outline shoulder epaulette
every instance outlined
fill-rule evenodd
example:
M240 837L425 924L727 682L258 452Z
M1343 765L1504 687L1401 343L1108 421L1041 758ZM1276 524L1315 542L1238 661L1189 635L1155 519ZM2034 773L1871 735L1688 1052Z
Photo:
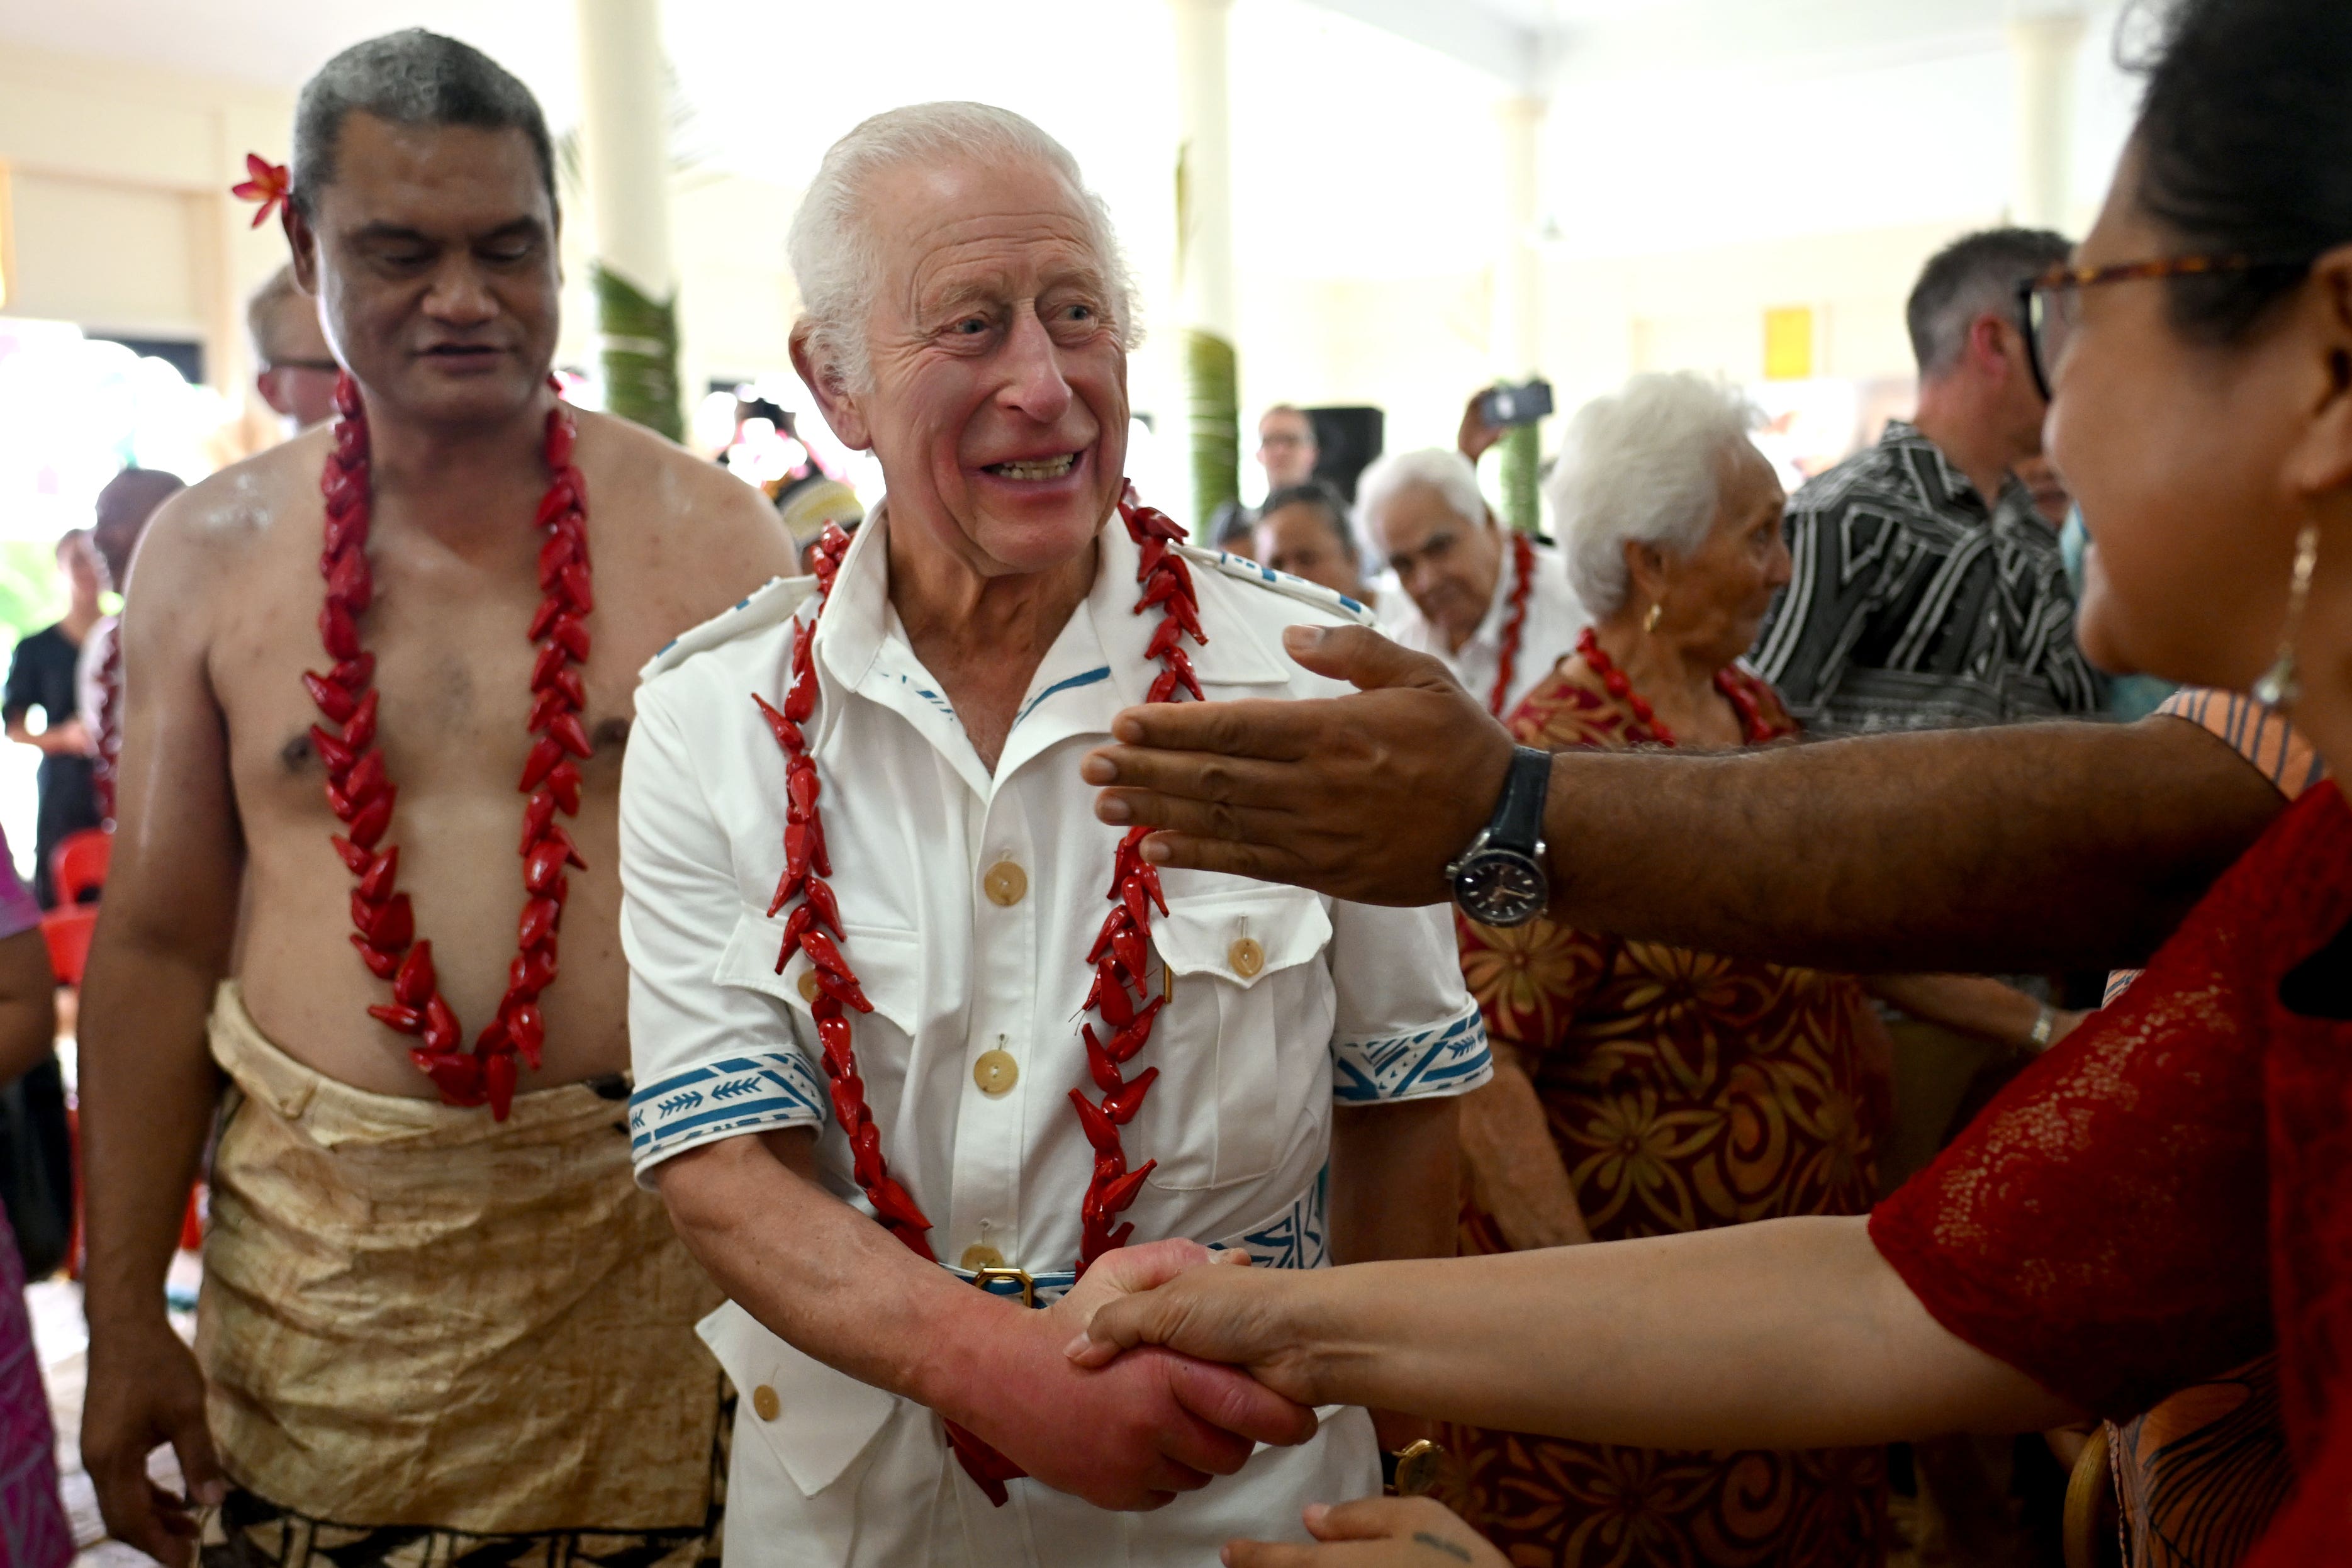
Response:
M640 671L641 682L675 668L694 655L723 645L738 638L789 621L816 591L816 580L812 575L772 579L731 608L684 632L649 659Z
M1364 626L1373 626L1375 618L1370 608L1353 598L1328 588L1233 554L1188 544L1179 544L1173 547L1179 553L1198 566L1215 569L1224 575L1276 592Z

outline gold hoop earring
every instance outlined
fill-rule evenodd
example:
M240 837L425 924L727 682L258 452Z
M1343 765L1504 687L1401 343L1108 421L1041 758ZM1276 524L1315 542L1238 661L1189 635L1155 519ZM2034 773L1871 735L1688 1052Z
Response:
M1645 634L1654 632L1662 616L1664 606L1662 599L1652 604L1643 623L1643 628Z
M2314 573L2318 544L2318 525L2308 522L2298 534L2287 606L2276 661L2255 681L2251 693L2259 700L2284 713L2291 710L2301 692L2294 646L2304 614Z

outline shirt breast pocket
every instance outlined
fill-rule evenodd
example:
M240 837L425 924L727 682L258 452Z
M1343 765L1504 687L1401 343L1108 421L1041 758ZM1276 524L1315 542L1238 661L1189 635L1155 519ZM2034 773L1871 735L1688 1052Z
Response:
M815 1061L812 1000L816 994L814 965L804 951L796 949L779 969L785 917L768 918L763 907L745 904L712 974L717 984L758 992L782 1005L791 1013L793 1029ZM911 1040L919 1014L921 942L913 931L846 923L838 947L877 1015ZM871 1077L865 1052L860 1051L860 1073ZM853 1023L862 1024L868 1016L852 1012Z
M1150 1184L1171 1191L1207 1189L1263 1177L1273 1168L1300 1109L1285 1101L1279 1057L1286 1035L1322 1026L1312 1049L1328 1050L1329 986L1322 959L1333 930L1320 898L1302 890L1255 888L1171 900L1168 912L1152 921L1150 937L1167 972L1170 999L1140 1066L1159 1066L1163 1078L1146 1102L1152 1135L1130 1143L1131 1156L1159 1160Z

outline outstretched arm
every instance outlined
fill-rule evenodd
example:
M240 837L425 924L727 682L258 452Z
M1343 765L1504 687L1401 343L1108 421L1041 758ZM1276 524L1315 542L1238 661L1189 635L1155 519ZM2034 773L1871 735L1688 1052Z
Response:
M1837 970L2047 971L2141 963L2213 880L2282 809L2276 790L2218 739L2182 721L2158 717L2128 726L2059 723L1864 738L1731 754L1565 752L1556 760L1547 816L1554 917L1584 930ZM1126 710L1114 723L1115 743L1085 761L1104 821L1161 826L1144 852L1160 862L1286 881L1358 901L1419 905L1448 897L1442 869L1487 819L1501 785L1511 739L1437 664L1357 626L1287 634L1294 658L1363 689L1332 700L1163 705Z
M1144 1289L1187 1263L1207 1261L1207 1249L1185 1242L1157 1244L1177 1255L1165 1268L1153 1247L1108 1254L1068 1298L1042 1312L981 1291L913 1255L883 1229L817 1185L811 1133L797 1130L723 1140L685 1152L656 1168L656 1181L679 1234L724 1291L767 1328L812 1356L863 1381L928 1406L981 1436L1041 1481L1108 1509L1151 1509L1243 1467L1256 1442L1296 1443L1314 1435L1314 1416L1235 1373L1165 1352L1097 1371L1077 1368L1058 1352L1101 1295L1116 1285Z
M2004 1433L2046 1429L2083 1415L2015 1369L1964 1342L1938 1325L1871 1243L1865 1216L1782 1219L1663 1237L1436 1262L1385 1263L1307 1272L1194 1269L1162 1288L1101 1307L1075 1354L1096 1363L1133 1344L1160 1344L1244 1365L1295 1400L1376 1405L1488 1427L1654 1447L1786 1448L1866 1445L1954 1431Z

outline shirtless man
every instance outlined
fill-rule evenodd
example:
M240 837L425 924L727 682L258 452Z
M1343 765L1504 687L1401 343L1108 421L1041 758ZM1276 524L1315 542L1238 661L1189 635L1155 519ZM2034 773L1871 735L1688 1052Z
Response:
M323 670L320 476L338 437L317 428L199 485L159 513L139 561L124 620L127 706L117 847L89 973L82 1031L92 1347L83 1452L113 1534L168 1563L187 1563L196 1527L232 1561L443 1562L482 1536L564 1536L578 1551L662 1564L715 1554L712 1474L722 1384L691 1328L719 1298L674 1239L658 1199L634 1188L623 1118L626 973L617 942L616 795L639 666L675 637L793 565L782 531L756 491L632 425L583 411L574 416L595 593L582 709L585 757L559 977L543 994L544 1060L521 1074L509 1115L440 1103L404 1036L369 1016L394 995L352 948L354 879L330 837L360 831L331 813L307 670ZM559 278L551 154L541 111L518 80L467 46L415 30L362 43L323 67L299 100L288 233L297 272L364 400L374 603L356 622L381 700L377 743L399 794L385 839L467 1047L501 1009L526 898L518 856L537 629ZM166 1323L163 1278L215 1107L222 1109L195 1356ZM144 1464L160 1443L176 1450L188 1498L151 1486Z

